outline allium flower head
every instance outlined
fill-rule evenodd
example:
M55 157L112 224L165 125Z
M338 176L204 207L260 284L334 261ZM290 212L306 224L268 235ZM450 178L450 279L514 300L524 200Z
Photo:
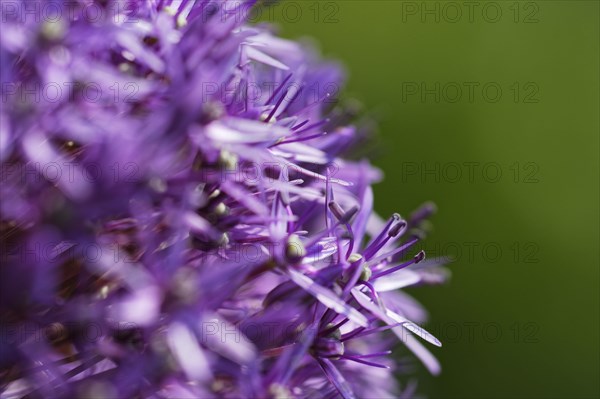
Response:
M435 375L440 367L427 348L441 343L416 323L423 323L427 313L400 289L412 285L443 282L446 273L414 247L424 234L423 223L435 209L428 203L407 218L395 214L385 221L374 214L372 186L382 175L365 160L347 160L352 149L365 143L366 130L355 124L355 113L335 98L344 77L338 65L324 62L307 46L275 36L270 27L245 24L251 1L69 1L28 2L34 11L19 2L2 3L0 144L1 178L0 233L2 238L0 367L2 398L62 398L85 397L128 398L374 398L411 396L415 384L398 386L396 376L410 371L408 349ZM59 12L58 17L43 17L50 6Z

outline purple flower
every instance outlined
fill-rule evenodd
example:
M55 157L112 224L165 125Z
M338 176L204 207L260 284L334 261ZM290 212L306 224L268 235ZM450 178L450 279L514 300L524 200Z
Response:
M0 157L2 164L0 218L1 249L0 296L2 398L37 397L256 398L410 397L416 384L398 385L394 378L411 370L393 351L405 345L435 375L441 367L421 341L440 346L440 342L420 326L427 313L400 289L412 285L443 282L446 276L439 260L429 260L414 248L424 234L423 223L435 209L428 203L407 219L395 214L386 221L374 214L372 186L382 175L366 161L347 160L353 149L362 144L367 133L351 108L335 98L344 76L338 65L323 62L306 46L276 37L267 26L246 25L244 19L253 2L164 1L81 1L3 2L0 58L2 93ZM49 6L59 12L51 18L45 13Z

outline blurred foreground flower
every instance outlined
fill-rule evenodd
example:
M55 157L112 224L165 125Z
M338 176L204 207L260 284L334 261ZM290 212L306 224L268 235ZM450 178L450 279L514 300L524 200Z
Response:
M2 338L0 342L1 397L206 398L361 398L410 397L416 386L397 386L395 375L411 371L401 349L406 346L434 375L440 366L421 341L440 346L437 339L417 325L427 316L418 304L399 290L410 285L442 282L446 274L421 252L408 256L423 234L423 224L435 208L428 203L407 218L395 214L386 221L374 215L371 186L381 175L367 161L351 162L342 156L365 140L364 131L352 125L356 112L335 100L343 76L338 66L320 62L306 46L274 36L268 27L245 25L251 1L59 1L3 2L0 65L3 97L0 124L2 265L0 269Z

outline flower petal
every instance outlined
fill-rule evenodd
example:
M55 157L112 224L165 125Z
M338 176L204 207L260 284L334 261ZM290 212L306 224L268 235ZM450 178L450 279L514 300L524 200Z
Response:
M336 388L340 394L344 399L352 399L356 398L353 392L348 383L340 372L333 364L330 360L326 359L319 359L319 363L326 375L329 380Z
M368 327L368 321L366 317L357 310L349 305L339 297L335 293L328 289L319 285L308 277L292 269L288 269L286 273L292 281L312 295L324 305L329 308L347 317L352 321L363 327Z

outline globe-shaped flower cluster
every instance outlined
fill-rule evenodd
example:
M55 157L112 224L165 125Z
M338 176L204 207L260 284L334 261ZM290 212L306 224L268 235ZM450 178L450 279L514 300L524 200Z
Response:
M367 160L349 161L347 153L365 144L366 130L356 125L356 111L336 99L343 77L338 65L321 62L310 47L276 37L270 27L244 23L251 1L68 1L2 2L0 147L1 175L0 235L2 239L0 277L0 371L2 398L60 398L87 397L122 398L374 398L411 396L415 384L397 384L395 376L410 371L410 351L434 374L440 366L421 341L440 346L439 341L417 324L425 321L425 310L400 290L407 286L444 281L445 272L415 248L434 205L426 204L405 219L396 213L386 220L374 215L372 185L381 175Z

